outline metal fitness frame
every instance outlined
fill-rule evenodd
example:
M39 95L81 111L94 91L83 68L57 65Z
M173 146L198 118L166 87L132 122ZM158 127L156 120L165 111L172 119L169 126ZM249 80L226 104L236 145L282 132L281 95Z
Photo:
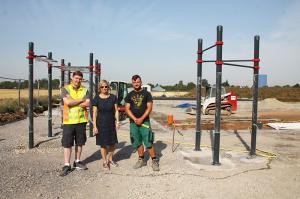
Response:
M200 151L201 135L201 96L202 74L202 63L211 62L215 62L216 66L216 99L215 103L216 105L215 118L213 146L213 165L220 165L219 159L220 143L220 138L221 106L221 94L222 72L222 65L227 65L231 66L249 68L253 69L253 88L252 93L253 97L252 110L252 118L251 139L251 143L250 156L256 156L256 146L257 124L258 97L258 79L260 66L259 65L260 60L259 55L259 44L260 38L258 35L254 36L254 59L234 60L223 60L222 57L223 33L223 28L220 24L217 28L217 40L215 44L205 49L202 49L203 40L198 38L198 48L197 55L198 53L197 66L197 94L196 99L197 103L196 120L196 132L195 147L195 151ZM216 60L202 60L202 53L216 46ZM228 63L226 62L253 62L253 66L249 66L245 65Z
M61 70L61 83L60 88L64 87L65 83L65 71L68 71L68 85L71 81L71 71L76 71L78 70L84 73L89 73L89 98L92 102L93 96L93 74L95 71L95 92L97 93L98 82L100 81L101 71L101 65L96 58L95 63L95 68L93 65L93 53L90 53L90 57L89 66L71 66L71 63L68 63L68 66L65 66L64 59L61 59L61 65L52 65L58 61L52 59L52 52L48 52L48 57L44 55L35 55L34 50L34 43L29 41L29 47L28 56L26 57L29 61L29 77L28 81L29 85L28 84L29 98L28 112L29 122L29 149L34 148L34 128L33 119L34 115L33 114L33 72L34 60L39 61L46 62L48 65L48 137L52 137L52 67L57 68ZM90 116L92 119L92 104L90 103L89 109L90 111ZM92 128L89 128L89 136L92 137L93 135ZM92 127L92 122L93 121L89 120L90 127ZM61 99L61 106L63 106L63 102ZM93 72L93 67L95 69Z

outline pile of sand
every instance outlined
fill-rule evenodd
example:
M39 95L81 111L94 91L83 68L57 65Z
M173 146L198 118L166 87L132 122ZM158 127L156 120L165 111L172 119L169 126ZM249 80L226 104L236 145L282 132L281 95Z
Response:
M259 107L265 109L275 109L273 110L280 109L287 109L292 108L292 105L288 104L289 103L282 102L278 100L275 98L268 98L259 102Z

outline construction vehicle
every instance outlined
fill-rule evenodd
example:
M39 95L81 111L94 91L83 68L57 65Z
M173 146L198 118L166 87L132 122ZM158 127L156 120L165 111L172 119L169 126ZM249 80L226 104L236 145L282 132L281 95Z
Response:
M231 92L226 93L225 87L221 87L221 110L223 110L227 111L227 115L231 115L232 112L237 110L237 97L235 93L231 91ZM206 95L201 104L202 106L201 110L204 115L213 114L216 108L215 104L216 86L214 85L212 86L207 88L206 93Z
M128 93L128 89L127 84L126 82L118 81L111 81L110 84L111 93L117 96L117 98L120 121L126 119L127 116L125 110L125 97L126 97Z

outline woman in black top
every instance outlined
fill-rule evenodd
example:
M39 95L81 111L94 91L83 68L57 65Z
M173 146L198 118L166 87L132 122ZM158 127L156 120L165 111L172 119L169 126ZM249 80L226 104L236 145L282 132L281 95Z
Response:
M117 134L116 129L119 128L119 114L117 106L117 97L109 92L110 90L108 81L102 80L99 84L98 90L100 95L94 97L92 105L93 105L93 132L96 137L96 145L100 145L100 150L103 161L103 167L108 169L110 165L115 166L119 165L113 161L113 155L115 148L115 144L118 143Z

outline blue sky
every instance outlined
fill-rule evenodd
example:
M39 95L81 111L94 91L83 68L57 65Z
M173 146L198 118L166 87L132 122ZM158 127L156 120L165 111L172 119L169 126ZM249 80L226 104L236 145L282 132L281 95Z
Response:
M254 0L250 1L242 0L213 0L209 1L201 0L94 0L1 0L0 17L0 76L15 78L28 78L28 62L25 58L28 50L28 42L32 41L35 45L35 53L47 55L49 51L53 53L53 58L57 60L64 58L66 63L70 62L74 65L89 65L89 52L94 52L94 58L99 60L102 64L102 78L109 80L120 80L129 82L132 75L137 73L141 75L144 83L149 83L166 85L178 83L181 79L184 83L191 82L196 82L197 76L197 40L202 37L204 48L214 44L216 39L216 26L223 25L223 59L253 59L253 37L260 34L260 48L261 67L260 74L268 74L268 86L300 83L299 73L300 53L300 1L286 0ZM252 85L253 71L248 69L224 66L222 81L228 80L230 84L239 85ZM204 64L203 69L203 77L211 83L215 83L215 64ZM34 67L34 78L47 78L47 66L42 63L36 63ZM203 55L203 59L215 59L215 48ZM53 78L59 78L59 71L54 69Z

